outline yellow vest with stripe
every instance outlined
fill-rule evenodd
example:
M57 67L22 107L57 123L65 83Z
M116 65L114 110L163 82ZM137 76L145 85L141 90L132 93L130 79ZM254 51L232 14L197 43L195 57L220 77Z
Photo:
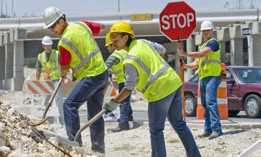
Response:
M215 38L211 38L200 47L200 51L204 49L209 41L214 40L216 40L218 42L219 46L219 50L209 53L207 56L200 58L198 62L199 66L199 80L200 80L206 77L211 76L220 76L221 72L220 59L220 55L221 45Z
M136 86L137 90L141 92L145 98L147 98L149 102L157 101L167 96L172 93L176 90L182 85L182 81L174 70L167 64L153 47L147 40L134 40L130 45L128 54L124 60L123 65L127 64L131 64L136 68L138 75L137 83Z
M93 37L92 33L90 29L86 24L82 22L77 22L79 23L72 23L67 26L62 34L62 36L60 40L59 39L58 47L61 46L68 50L70 52L71 56L70 68L73 69L74 73L74 77L75 77L79 80L80 80L86 77L94 77L102 73L107 70L107 66L104 62L103 57L99 48L98 45Z
M112 53L112 57L113 56L119 59L120 62L117 64L112 66L113 72L115 76L115 78L118 84L124 82L124 77L123 68L123 64L122 66L124 58L126 57L128 52L124 50L119 50L121 51L116 51Z
M46 68L48 67L50 68L50 72L49 77L50 75L50 80L56 80L60 78L60 66L58 58L59 58L59 52L55 50L52 49L49 60L47 62L46 57L46 52L44 51L40 54L38 54L38 59L42 66L41 71L41 75L40 77L43 81L44 79L45 74L46 76Z

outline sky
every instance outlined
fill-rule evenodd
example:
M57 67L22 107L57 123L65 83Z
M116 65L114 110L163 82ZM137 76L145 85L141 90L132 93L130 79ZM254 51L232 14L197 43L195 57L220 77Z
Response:
M55 6L59 8L63 11L68 15L98 14L114 13L118 12L131 13L146 13L151 12L162 11L166 5L170 2L175 2L180 0L134 0L0 0L1 9L0 11L1 15L6 15L10 17L35 16L42 16L43 11L50 6ZM261 9L261 0L184 0L187 4L195 10L200 11L216 9L223 9L227 1L228 3L228 8L233 9L241 7L242 8L250 8L251 1L255 7Z

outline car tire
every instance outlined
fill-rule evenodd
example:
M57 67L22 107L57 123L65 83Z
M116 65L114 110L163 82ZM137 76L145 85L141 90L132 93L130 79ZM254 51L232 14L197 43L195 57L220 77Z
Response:
M252 94L248 96L247 96L246 100L245 98L244 107L245 111L248 117L253 118L257 118L261 117L261 99L258 95Z
M197 102L194 96L192 95L186 95L185 98L185 105L186 115L190 117L195 116L196 116L196 115Z
M233 110L228 110L228 116L230 117L234 117L241 111Z

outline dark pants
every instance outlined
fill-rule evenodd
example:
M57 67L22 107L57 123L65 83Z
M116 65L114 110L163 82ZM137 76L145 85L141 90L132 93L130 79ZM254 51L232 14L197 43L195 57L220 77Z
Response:
M104 90L108 81L108 73L106 70L105 72L95 77L86 77L81 80L75 87L68 97L67 98L64 103L64 117L66 129L67 134L70 140L74 140L74 137L79 129L80 129L80 121L78 111L79 107L85 102L87 101L88 115L88 120L89 120L102 110L104 95ZM102 117L99 119L94 123L90 126L90 132L92 145L96 145L93 147L99 147L104 150L104 121ZM79 137L78 142L82 143L81 138L82 137Z
M121 102L120 108L120 112L119 127L123 129L129 128L129 124L128 121L133 121L133 117L132 115L133 113L132 108L130 104L130 99L131 95L128 96L128 97ZM124 87L124 83L120 83L119 86L119 93Z

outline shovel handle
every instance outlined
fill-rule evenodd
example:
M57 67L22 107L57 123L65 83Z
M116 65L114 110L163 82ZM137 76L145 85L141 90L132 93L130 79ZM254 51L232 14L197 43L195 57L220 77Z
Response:
M62 83L63 79L62 76L59 80L58 84L55 88L54 92L52 93L51 97L48 102L48 104L45 109L42 116L42 119L45 119L47 113L50 107L51 106L54 99Z
M76 142L80 135L83 130L84 130L95 122L100 118L101 118L104 113L105 115L106 110L104 109L103 109L91 119L83 126L79 129L75 136L74 141Z

